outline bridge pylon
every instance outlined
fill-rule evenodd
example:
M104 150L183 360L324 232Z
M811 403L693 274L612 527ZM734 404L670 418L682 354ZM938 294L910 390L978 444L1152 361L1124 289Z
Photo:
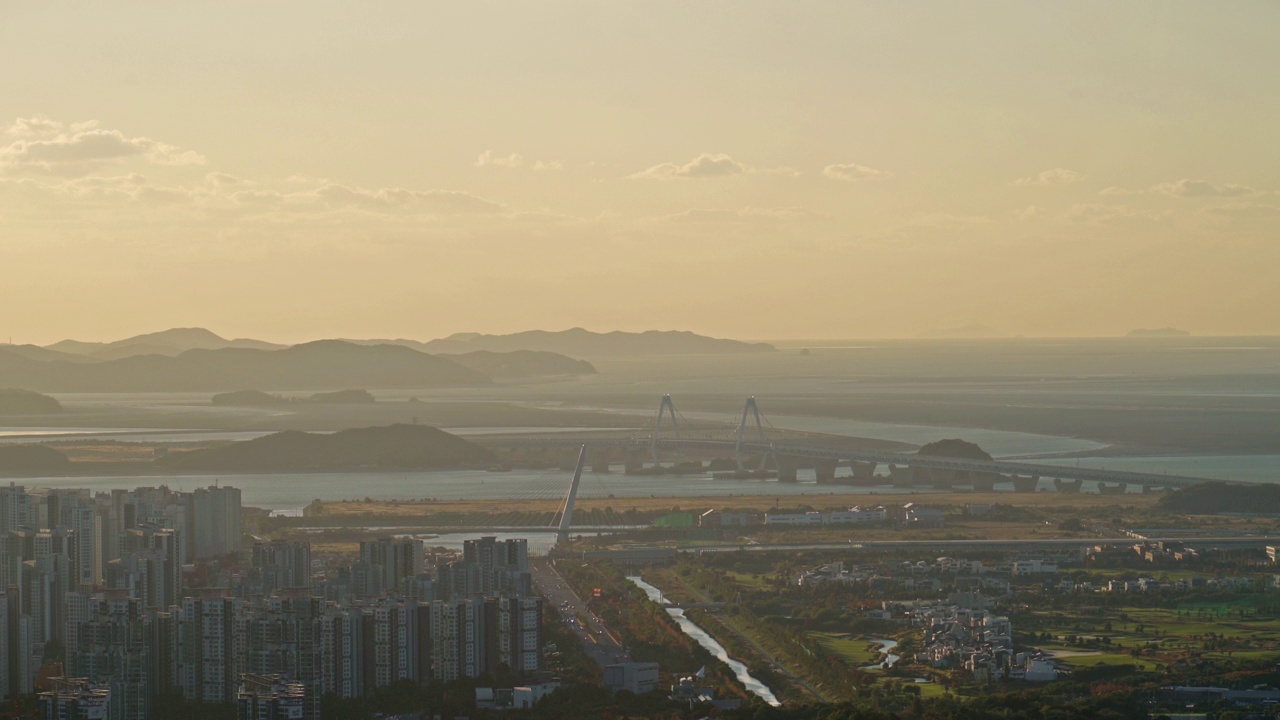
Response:
M749 419L754 419L759 441L762 445L768 443L761 414L754 396L749 396L746 400L742 413L740 423L737 429L734 450L734 457L739 473L746 471L743 460L742 447L747 431ZM759 471L763 470L767 459L767 454L762 454L759 465L755 470Z
M658 453L658 444L664 416L669 413L670 421L675 439L680 439L680 427L674 404L669 394L664 394L659 407L651 440L650 454L654 467L658 467L659 462Z
M557 544L567 542L576 498L587 457L587 447L584 443L581 448L574 475L560 512L560 520L558 525Z

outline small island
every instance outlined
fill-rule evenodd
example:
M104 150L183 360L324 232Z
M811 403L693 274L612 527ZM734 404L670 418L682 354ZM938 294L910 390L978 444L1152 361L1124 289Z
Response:
M21 415L35 415L54 414L63 412L63 408L59 401L52 397L23 389L0 389L0 416Z
M240 407L265 407L307 403L348 405L353 404L373 404L377 401L367 390L359 389L315 393L305 398L290 398L257 390L242 390L212 395L211 403L217 406Z
M492 453L488 449L428 425L398 425L351 429L331 433L281 432L254 439L194 450L171 452L156 460L156 466L179 472L323 472L343 471L432 470L470 468L486 468L492 464Z
M1171 327L1163 328L1142 328L1129 331L1126 336L1131 338L1188 337L1192 335L1189 331Z
M958 439L944 439L922 445L917 452L918 455L974 460L991 461L992 457L976 444Z

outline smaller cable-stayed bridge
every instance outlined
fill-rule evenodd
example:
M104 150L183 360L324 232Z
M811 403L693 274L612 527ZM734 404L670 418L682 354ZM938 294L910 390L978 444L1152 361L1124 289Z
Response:
M579 463L597 472L607 472L620 454L627 474L648 475L706 472L700 460L692 464L670 459L665 466L662 458L719 457L732 464L713 475L719 479L777 478L781 482L796 482L798 469L812 469L819 484L877 485L877 469L887 467L890 482L897 487L948 487L967 484L978 490L991 490L998 482L1010 482L1017 491L1034 491L1041 478L1052 479L1057 490L1078 493L1083 481L1098 483L1099 492L1121 494L1130 486L1175 488L1215 481L1208 478L1011 461L954 458L858 448L850 438L777 429L767 420L754 397L747 398L737 423L692 423L682 416L669 395L663 396L652 425L628 435L591 434L544 437L487 437L477 441L503 452L518 453L532 450L569 452L581 450ZM851 475L836 477L839 467L850 467Z

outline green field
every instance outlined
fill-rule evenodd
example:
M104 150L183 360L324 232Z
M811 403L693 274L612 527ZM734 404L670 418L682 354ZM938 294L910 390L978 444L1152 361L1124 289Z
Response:
M1048 634L1051 640L1038 639L1032 644L1044 650L1098 653L1058 658L1064 666L1082 668L1103 665L1134 665L1143 670L1157 670L1166 665L1198 657L1222 660L1256 661L1280 658L1280 618L1252 616L1253 603L1241 602L1213 604L1185 604L1176 609L1125 607L1108 609L1104 614L1041 611L1018 619L1016 626L1040 636ZM1132 657L1128 651L1140 647L1143 652L1140 658ZM1067 641L1071 635L1082 639L1074 643Z
M806 634L816 640L824 650L843 659L847 662L857 667L863 667L876 662L881 658L876 649L878 645L863 637L840 633L824 632L815 632L811 631Z

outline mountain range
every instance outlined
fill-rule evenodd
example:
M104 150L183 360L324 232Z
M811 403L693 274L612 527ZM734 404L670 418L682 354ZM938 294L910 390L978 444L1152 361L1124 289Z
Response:
M666 331L596 333L579 328L556 332L532 331L506 335L458 334L427 342L411 340L321 340L289 346L250 339L228 340L204 328L176 328L109 342L62 341L45 347L33 345L0 345L0 386L47 392L142 392L329 389L360 387L375 388L483 385L493 381L593 374L597 369L582 357L640 357L768 352L775 349L770 345L707 337L688 332Z
M134 392L225 391L252 388L265 390L318 389L362 387L417 387L483 385L493 382L489 375L450 359L391 345L364 346L328 339L275 350L228 347L217 349L188 349L175 356L147 354L89 363L34 360L0 346L0 384L45 392Z
M461 333L420 344L423 351L435 353L460 353L479 350L495 352L508 352L518 350L548 351L581 358L623 356L645 356L729 354L775 351L774 347L765 343L749 343L736 340L708 337L685 331L650 331L635 333L618 331L603 333L591 332L580 327L562 331L546 331L536 330L504 335L487 335L475 333Z

